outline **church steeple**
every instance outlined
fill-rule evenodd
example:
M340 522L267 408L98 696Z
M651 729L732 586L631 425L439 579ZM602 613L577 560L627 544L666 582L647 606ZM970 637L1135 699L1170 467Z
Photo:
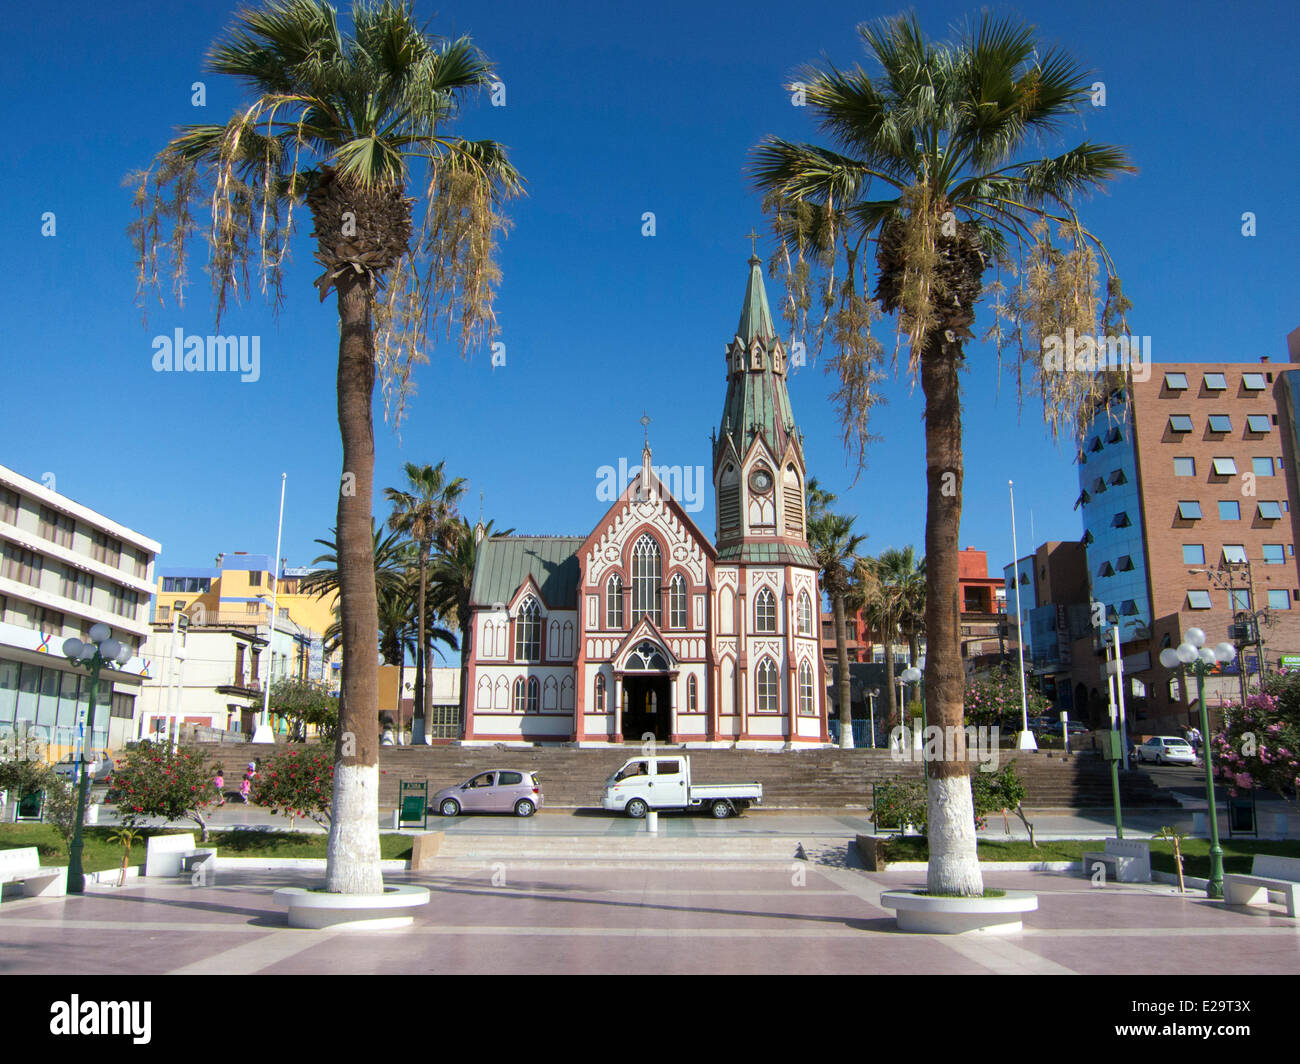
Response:
M714 478L718 508L718 544L721 558L733 551L736 558L807 564L812 557L807 547L803 496L805 475L804 457L787 390L788 356L772 320L759 256L755 253L748 259L749 275L735 337L725 347L727 387L719 433L714 446Z

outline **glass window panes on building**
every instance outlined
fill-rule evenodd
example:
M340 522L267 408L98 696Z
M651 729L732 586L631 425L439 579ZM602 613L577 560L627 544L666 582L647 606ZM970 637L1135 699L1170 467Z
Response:
M1192 432L1193 426L1191 417L1187 415L1171 415L1169 421L1169 427L1172 432L1181 433Z
M1247 415L1247 429L1252 433L1266 433L1270 431L1270 421L1268 415L1257 414Z
M1258 505L1260 517L1267 520L1277 520L1281 518L1282 512L1280 505L1277 501L1261 501Z
M1265 564L1285 564L1285 550L1283 544L1264 544L1262 547L1263 559Z
M1204 373L1204 385L1207 390L1218 391L1226 390L1227 386L1225 374L1221 373Z
M1232 544L1225 544L1223 548L1223 557L1225 562L1232 563L1243 563L1247 561L1246 551L1244 545Z
M1174 472L1176 476L1194 477L1196 475L1195 460L1193 457L1176 457L1173 459L1174 467Z
M1264 374L1260 373L1244 373L1242 379L1243 388L1247 390L1256 391L1264 390L1266 386L1266 382Z
M1291 602L1290 593L1284 589L1274 589L1268 591L1268 605L1270 609L1288 610L1291 609Z
M1204 564L1205 560L1204 546L1199 544L1184 544L1182 548L1184 563L1190 565L1197 565Z
M1240 520L1240 504L1234 500L1218 502L1219 518L1222 520Z
M1213 433L1227 433L1232 431L1231 420L1230 415L1221 415L1213 414L1208 416L1208 421L1209 431Z
M1189 609L1210 609L1212 605L1210 592L1206 590L1194 590L1188 592L1187 597Z
M1252 459L1252 472L1257 476L1271 476L1275 475L1274 463L1272 457L1257 457Z
M1166 373L1164 379L1165 387L1171 390L1185 390L1188 386L1187 379L1185 373L1177 372Z
M1180 501L1178 505L1179 517L1185 520L1200 519L1202 515L1200 504L1198 501Z
M1215 457L1212 463L1214 474L1220 476L1228 476L1235 475L1237 472L1235 461L1232 457Z

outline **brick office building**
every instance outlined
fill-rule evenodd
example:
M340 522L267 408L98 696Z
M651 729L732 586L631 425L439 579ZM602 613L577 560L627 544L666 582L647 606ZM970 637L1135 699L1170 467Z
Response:
M1161 363L1145 381L1132 381L1127 409L1119 392L1089 426L1078 458L1091 598L1104 606L1105 634L1119 627L1133 731L1145 734L1180 730L1189 722L1196 685L1158 663L1160 649L1180 643L1189 627L1203 628L1209 643L1236 641L1249 675L1259 669L1251 624L1257 621L1266 667L1275 668L1282 654L1300 650L1300 573L1295 559L1300 361L1274 364L1263 358L1259 363ZM1095 634L1074 647L1076 703L1083 697L1095 708L1107 700L1100 642ZM1239 697L1240 679L1236 665L1208 679L1207 692L1212 703ZM1292 359L1300 358L1300 332L1289 337Z

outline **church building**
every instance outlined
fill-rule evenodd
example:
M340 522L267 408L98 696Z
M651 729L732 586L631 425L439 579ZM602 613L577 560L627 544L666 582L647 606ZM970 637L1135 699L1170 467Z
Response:
M819 647L817 565L806 537L804 453L787 392L787 353L772 323L759 257L752 256L737 334L725 346L727 390L711 463L718 514L714 539L707 538L655 474L647 442L640 471L586 537L497 536L481 543L472 584L464 744L573 742L584 747L645 740L705 747L788 748L827 743L826 684Z

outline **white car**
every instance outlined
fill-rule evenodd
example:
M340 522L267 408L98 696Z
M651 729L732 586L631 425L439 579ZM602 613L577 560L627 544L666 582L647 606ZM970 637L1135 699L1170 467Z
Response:
M632 818L643 818L650 810L708 810L714 818L722 819L743 813L749 806L762 802L762 785L756 782L728 784L694 784L691 779L689 758L682 755L660 757L649 756L630 759L616 772L607 779L601 802L603 809L624 812Z
M1195 764L1197 759L1194 750L1188 742L1181 738L1169 736L1157 736L1149 739L1137 747L1138 760L1142 762L1154 762L1160 764Z

